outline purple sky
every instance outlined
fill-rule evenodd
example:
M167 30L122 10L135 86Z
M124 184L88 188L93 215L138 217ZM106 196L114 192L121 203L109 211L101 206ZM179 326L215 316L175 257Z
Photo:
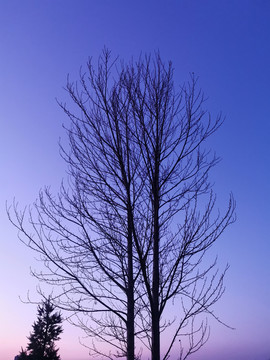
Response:
M58 139L65 136L61 124L67 120L54 99L65 99L64 87L68 73L76 80L80 66L84 66L89 56L97 57L105 45L111 49L113 54L127 60L132 56L136 57L142 52L149 52L159 49L164 60L172 59L175 70L175 83L179 84L188 79L188 73L193 72L200 77L199 84L209 98L207 107L214 114L221 110L226 117L225 123L210 143L223 160L212 173L221 206L225 206L228 194L231 190L236 198L238 220L223 236L213 250L213 254L218 254L222 268L229 261L230 267L226 281L226 293L215 309L220 318L236 329L232 331L217 324L212 325L211 338L202 351L193 356L191 360L268 360L270 356L270 248L269 230L270 210L269 204L270 181L270 0L264 0L129 0L0 0L0 122L1 126L0 157L0 239L1 243L0 262L0 360L13 360L21 346L25 347L32 324L36 317L36 306L22 304L18 297L26 298L28 289L35 298L36 281L29 275L29 267L39 266L32 253L18 241L16 231L9 223L5 211L5 201L12 202L14 196L23 205L32 203L43 186L48 184L56 192L65 173L65 165L59 156ZM64 323L64 331L60 345L61 360L87 360L88 351L77 342L83 333Z

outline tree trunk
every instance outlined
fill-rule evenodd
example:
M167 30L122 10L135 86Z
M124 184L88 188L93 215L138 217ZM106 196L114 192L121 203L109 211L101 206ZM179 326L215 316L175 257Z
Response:
M134 340L134 290L133 267L133 256L132 233L132 220L131 207L128 211L128 279L127 300L128 304L127 305L127 360L134 360L135 345Z
M153 268L152 291L152 349L152 360L160 360L160 340L159 317L159 281L160 283L159 274L159 160L158 139L157 135L157 142L155 152L155 166L153 183L152 187L153 197L153 211L154 223L153 246Z
M153 264L153 273L152 296L153 300L152 317L152 360L160 360L160 342L159 319L159 234L158 213L158 209L155 209L154 220L154 229Z

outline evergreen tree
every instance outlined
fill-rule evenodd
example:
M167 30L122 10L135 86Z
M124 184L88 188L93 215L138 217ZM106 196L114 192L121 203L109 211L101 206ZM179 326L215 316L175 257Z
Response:
M33 331L29 337L29 343L27 347L29 360L60 360L60 356L58 354L59 349L55 347L55 341L60 339L59 335L63 332L62 325L61 327L62 319L61 314L54 312L55 308L51 303L49 298L43 302L42 306L38 306L38 319L33 325Z
M15 356L15 359L13 360L28 360L29 358L27 354L27 351L22 348L21 349L21 350L19 354L20 355Z

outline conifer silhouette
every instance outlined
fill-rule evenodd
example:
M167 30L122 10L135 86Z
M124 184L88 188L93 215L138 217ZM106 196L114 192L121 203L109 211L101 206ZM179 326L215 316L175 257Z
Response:
M33 330L28 338L29 342L27 346L27 352L23 350L21 351L19 356L19 360L60 360L60 356L58 354L59 349L55 347L55 342L61 338L59 336L63 331L61 324L62 322L62 317L60 313L54 312L55 308L51 303L50 299L46 299L42 304L38 306L38 317L37 321L33 325Z

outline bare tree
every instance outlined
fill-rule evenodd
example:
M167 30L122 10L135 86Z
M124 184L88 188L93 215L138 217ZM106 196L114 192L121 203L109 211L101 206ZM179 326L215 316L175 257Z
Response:
M80 74L80 82L75 84L68 81L66 89L76 107L73 112L64 104L60 104L73 125L66 129L69 137L70 151L61 148L63 157L69 166L69 185L63 185L57 197L52 196L48 188L40 192L39 198L26 219L26 211L21 212L14 205L15 215L10 219L20 231L22 241L40 254L48 271L34 274L37 278L62 289L54 298L59 307L73 312L78 317L79 325L92 337L108 343L116 352L106 352L107 357L123 356L130 360L135 358L135 338L151 350L153 360L160 359L160 332L172 329L171 340L162 358L167 359L177 340L183 335L188 336L189 344L187 350L182 352L182 359L198 350L207 340L207 325L203 322L196 327L195 319L202 314L209 314L215 317L212 307L222 294L224 271L219 275L216 269L216 261L208 266L202 267L205 253L233 220L234 202L231 196L227 210L223 216L215 211L215 198L208 180L208 172L219 160L203 147L205 142L219 127L222 121L220 115L213 123L209 114L203 109L204 99L200 91L196 92L196 80L193 75L189 84L180 88L179 92L175 92L172 65L165 66L158 54L153 58L140 59L137 63L122 64L118 68L115 62L110 62L110 53L106 50L100 58L96 73L90 60L86 72ZM168 319L164 316L166 308L173 302L177 308L175 319ZM93 342L92 350L104 355Z
M184 357L199 349L207 339L207 326L204 322L199 325L200 334L196 342L193 337L199 332L194 328L195 318L202 313L212 313L212 305L222 296L224 272L220 276L215 271L207 284L207 276L215 269L216 261L203 269L201 265L206 252L234 219L234 199L230 197L228 208L224 215L214 215L215 198L208 180L208 174L211 168L217 164L218 159L202 148L205 141L218 129L222 122L221 115L213 122L210 115L203 109L204 99L202 92L196 90L196 80L192 74L190 84L182 87L179 93L175 93L173 82L173 71L171 63L166 69L158 54L153 65L149 58L125 69L126 86L129 94L134 122L135 134L142 156L142 166L145 176L144 188L145 208L140 212L148 215L145 221L148 231L144 231L145 238L138 240L141 236L141 231L134 230L135 244L139 243L137 249L147 300L146 308L149 312L151 321L147 328L152 330L150 339L152 359L160 359L160 330L169 326L168 319L162 325L160 322L163 312L170 301L180 300L182 307L179 320L173 319L175 330L164 359L168 358L173 345L185 327L191 325L189 332L189 347ZM140 246L143 242L146 246Z
M111 352L106 355L110 358L117 356L125 356L129 359L134 359L134 283L137 275L134 271L132 231L131 222L132 211L140 192L140 181L136 173L137 164L140 160L140 154L136 154L133 143L130 139L130 120L128 114L129 108L127 96L122 90L121 81L117 81L108 89L110 65L108 51L100 60L97 74L96 75L90 62L88 65L90 86L93 93L89 93L85 76L81 74L81 85L83 90L79 92L74 84L68 83L67 88L68 93L82 112L82 119L70 113L66 106L61 105L71 120L72 126L68 131L71 148L71 154L62 149L62 155L69 165L71 191L63 185L57 197L53 197L48 188L41 192L32 212L29 221L35 233L34 235L25 229L24 220L25 213L20 213L16 210L16 225L23 233L28 246L41 254L47 268L47 273L35 273L38 279L44 280L53 285L61 285L62 291L56 298L58 307L72 311L76 314L88 314L91 321L89 327L81 317L79 323L93 338L105 341L116 349L116 353ZM101 354L100 350L93 344L93 351ZM87 102L91 104L88 110L86 106Z

